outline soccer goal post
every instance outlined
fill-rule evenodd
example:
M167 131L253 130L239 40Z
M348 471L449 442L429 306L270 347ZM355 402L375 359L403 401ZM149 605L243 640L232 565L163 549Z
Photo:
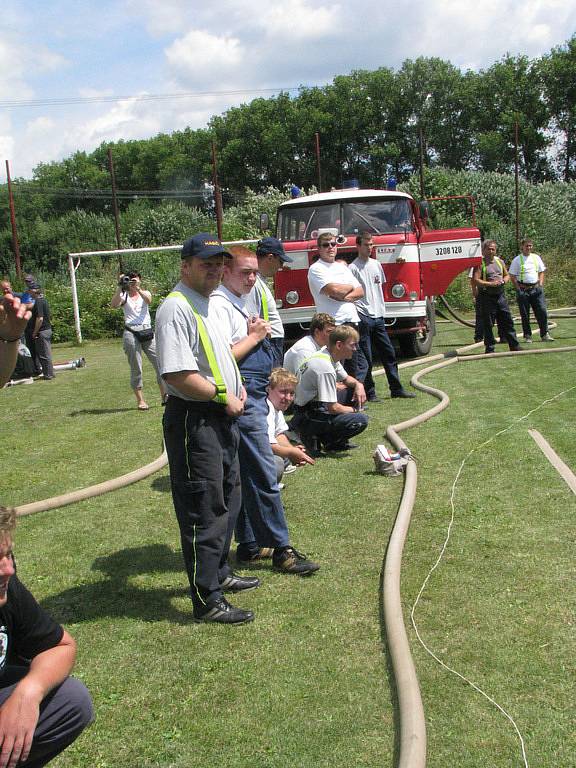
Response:
M78 344L82 344L81 316L78 295L76 279L76 273L80 266L83 258L98 256L110 256L130 254L139 254L159 252L181 251L182 245L170 245L168 246L156 246L150 247L134 248L68 253L68 267L70 275L74 320L75 327ZM222 246L245 245L251 245L257 243L258 239L251 239L247 240L222 241Z

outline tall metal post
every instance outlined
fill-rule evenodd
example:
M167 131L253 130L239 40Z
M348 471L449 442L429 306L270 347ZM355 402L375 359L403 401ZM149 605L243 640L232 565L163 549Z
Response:
M22 274L18 237L15 214L15 209L11 183L9 164L8 160L5 161L6 167L7 183L8 187L9 205L12 234L13 249L15 261L16 274L18 278L21 278Z
M425 193L424 170L424 138L423 129L420 125L419 134L419 155L420 159L419 163L420 183L420 191L421 199L425 199Z
M222 221L223 215L221 194L218 180L217 163L217 158L215 141L213 139L212 144L212 159L213 179L215 206L218 240L222 240Z
M112 152L112 148L108 147L108 159L109 171L111 179L112 197L115 226L116 241L118 250L122 248L120 231L119 214L117 199L115 173ZM119 269L122 274L123 271L122 255L119 255Z
M75 274L76 270L72 256L69 253L68 258L68 264L71 283L73 306L73 314L76 333L78 344L82 344L82 337L80 319L77 287Z
M520 224L519 201L519 166L518 147L519 139L518 135L519 131L518 120L515 123L515 213L516 235L516 245L518 253L520 249Z
M318 188L318 192L322 192L321 162L320 149L320 137L319 132L315 132L315 146L316 158L317 170Z

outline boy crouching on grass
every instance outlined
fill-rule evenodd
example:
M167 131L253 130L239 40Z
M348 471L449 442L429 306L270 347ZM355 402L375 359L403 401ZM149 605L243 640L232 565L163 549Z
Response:
M279 483L285 471L289 472L294 470L296 466L315 463L314 459L309 456L302 445L293 445L289 440L286 434L289 428L284 418L283 412L287 410L293 402L297 381L297 377L286 369L280 368L275 368L270 375L268 390L268 427L269 437L277 469L277 479Z
M74 639L44 611L16 576L12 548L12 535L15 525L15 510L0 506L0 768L13 768L21 763L30 768L41 768L70 745L93 719L93 710L90 695L82 682L68 676L74 665L77 647Z

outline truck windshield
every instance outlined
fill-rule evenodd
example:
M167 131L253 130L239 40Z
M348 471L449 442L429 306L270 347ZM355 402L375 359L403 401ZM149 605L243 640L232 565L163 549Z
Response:
M279 210L277 236L284 241L296 241L314 239L318 236L320 230L326 228L334 228L339 234L356 235L362 232L369 232L374 235L404 231L413 231L413 224L411 208L407 199L386 198L349 202L345 201L313 206L308 205L296 206L292 205Z

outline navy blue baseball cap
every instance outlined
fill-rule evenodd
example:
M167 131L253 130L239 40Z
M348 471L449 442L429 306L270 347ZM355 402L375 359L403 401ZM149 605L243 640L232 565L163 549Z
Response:
M271 254L278 256L282 261L284 263L289 263L294 260L291 256L287 255L280 240L274 237L265 237L258 242L256 251L256 255L259 257Z
M222 245L219 239L215 235L208 233L200 233L193 236L184 242L181 253L181 258L184 259L195 257L202 259L207 259L214 256L224 255L231 256Z

